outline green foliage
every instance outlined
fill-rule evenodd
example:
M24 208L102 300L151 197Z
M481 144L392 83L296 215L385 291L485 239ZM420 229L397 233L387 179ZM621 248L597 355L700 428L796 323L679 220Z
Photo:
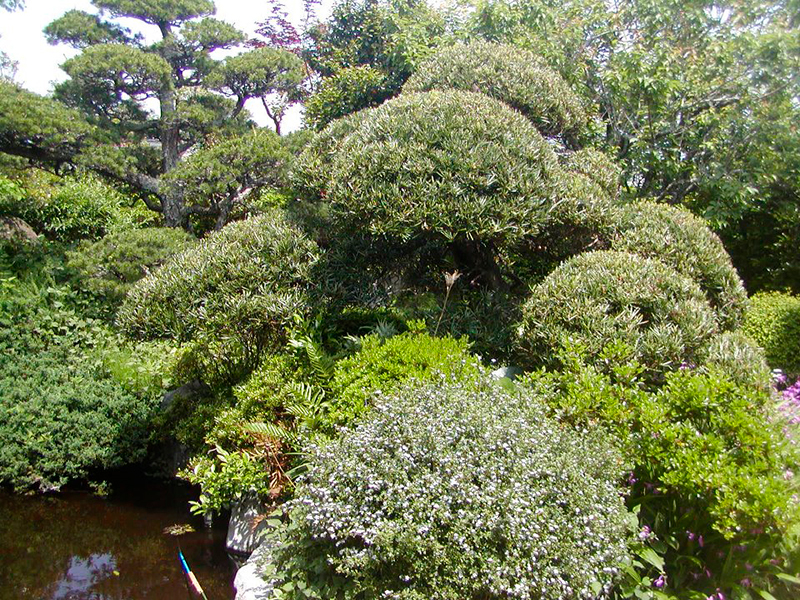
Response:
M559 75L542 64L536 55L518 47L484 42L474 42L469 44L459 44L440 50L419 67L403 88L404 93L413 93L434 90L456 89L483 93L511 106L530 119L541 133L546 136L564 135L568 137L577 133L585 123L587 118L579 99Z
M363 338L359 352L336 363L330 387L333 398L330 403L330 417L335 423L350 424L356 421L370 405L376 394L389 395L410 380L429 381L443 375L466 382L478 380L482 370L479 361L469 354L467 339L436 338L424 333L408 332L385 339L375 334Z
M162 179L164 188L182 196L186 205L207 209L210 215L217 215L218 229L224 225L233 211L243 202L244 196L252 191L258 192L265 187L282 187L285 183L284 173L291 156L281 143L279 137L271 131L262 129L237 137L224 140L199 150L183 161Z
M275 530L275 557L265 568L266 576L276 578L276 598L537 598L558 598L566 594L589 595L608 588L617 576L616 565L626 557L629 528L617 480L623 468L621 459L597 431L571 432L542 415L543 407L532 393L508 393L487 382L442 381L432 384L413 383L381 402L355 430L313 452L307 481L291 504L290 525Z
M9 194L0 192L0 214L19 216L36 230L55 240L67 242L85 238L96 239L107 233L122 231L137 227L153 219L152 213L143 209L136 198L130 198L101 180L89 174L63 178L58 178L41 171L32 171L17 189L17 193Z
M143 458L149 435L148 425L157 404L156 391L160 391L160 383L139 357L134 358L102 323L86 315L91 311L85 300L66 287L57 285L47 275L46 265L39 265L44 272L22 279L0 279L0 352L4 357L0 365L0 481L19 489L34 488L44 491L59 488L70 480L90 478L94 470L123 466ZM124 365L118 360L127 354Z
M800 374L800 299L788 293L772 292L755 294L750 300L750 306L745 315L743 331L764 349L767 361L771 367L781 369L790 374Z
M446 35L445 15L427 2L412 0L347 0L336 4L328 21L311 26L306 32L311 43L303 54L309 66L323 76L323 97L330 96L331 85L326 87L325 79L349 70L348 74L338 77L339 82L331 87L341 89L341 80L357 78L360 82L370 71L356 71L358 67L368 67L382 76L383 84L364 95L345 95L351 111L356 111L395 95L413 72L433 51ZM377 85L377 75L373 81Z
M527 365L553 364L559 350L570 344L583 346L591 358L599 357L606 346L615 341L625 342L629 346L633 356L646 368L648 377L657 379L666 371L677 369L682 363L698 363L702 352L717 329L715 316L702 291L697 284L659 261L621 252L603 251L583 254L566 261L531 290L531 296L522 308L522 320L518 334L519 354Z
M649 391L641 383L642 366L629 359L630 350L616 343L606 348L597 360L569 351L561 355L562 371L529 373L520 385L532 387L533 393L545 399L561 420L579 427L592 426L606 429L622 445L623 453L633 461L628 504L638 512L647 558L638 563L637 570L653 579L663 574L661 591L671 598L704 597L721 589L737 598L753 598L744 586L766 589L783 598L792 597L775 573L793 568L787 563L797 550L792 532L800 517L800 507L795 496L798 450L786 436L786 420L777 416L771 394L748 381L735 382L719 365L698 369L684 369L667 374L663 387Z
M751 386L761 391L767 392L771 390L772 384L772 378L763 350L758 347L744 333L736 332L725 332L712 338L706 350L702 365L714 368L717 372L725 374L730 381L742 386Z
M50 157L54 163L67 161L77 153L87 137L96 134L94 128L76 111L70 109L59 102L41 97L7 81L0 80L0 147L2 151L33 159Z
M628 205L624 210L618 232L611 241L611 249L657 259L697 282L706 294L711 305L718 314L720 326L723 330L734 330L741 325L747 303L747 296L742 283L726 251L718 237L708 228L704 221L683 208L647 202Z
M621 170L618 164L611 159L608 155L593 148L584 148L567 155L564 160L566 170L585 176L601 187L605 193L612 197L616 197L619 193L621 174Z
M230 225L203 240L135 285L119 311L118 322L129 335L144 338L172 338L181 342L193 341L221 360L229 362L226 368L252 370L266 350L279 348L285 341L285 329L295 313L307 310L306 292L310 285L310 272L317 258L316 245L287 223L280 212L276 211Z
M68 254L68 266L78 272L82 288L113 304L117 304L121 302L134 283L154 270L170 258L186 249L194 239L183 230L167 228L146 228L114 232L95 242L82 242L75 251Z
M202 492L198 500L190 502L192 512L196 514L212 514L224 508L230 508L232 503L250 496L257 497L265 497L269 495L270 487L270 474L261 463L245 451L229 452L217 447L213 456L204 456L194 460L188 469L178 474L193 484L202 486Z
M365 108L376 106L387 99L386 78L384 73L368 65L345 68L324 79L314 94L310 96L305 105L305 120L320 131L333 121Z
M97 44L108 43L128 43L132 41L129 31L119 26L101 21L100 17L78 10L71 10L46 26L44 30L45 36L50 44L67 43L76 48L82 48Z
M301 85L305 76L302 59L287 50L267 46L227 58L208 79L209 85L237 98L247 98L251 97L262 98L266 111L276 126L276 130L280 135L280 123L286 110L291 104L300 100L302 95ZM276 99L266 99L273 94L277 95Z
M115 17L130 17L156 25L168 22L174 22L179 23L213 13L215 9L214 4L211 0L160 0L156 2L137 0L93 0L93 4L102 11L106 11Z

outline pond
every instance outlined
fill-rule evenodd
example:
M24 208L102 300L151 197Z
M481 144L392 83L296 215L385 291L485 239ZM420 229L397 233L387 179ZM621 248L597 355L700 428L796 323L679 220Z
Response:
M112 493L106 498L76 491L44 496L22 496L0 491L0 600L179 600L193 598L188 592L177 554L179 542L186 559L210 600L231 600L234 596L232 584L236 566L225 551L226 520L209 529L204 528L202 519L189 514L187 501L193 497L190 488L147 479L129 480L112 484ZM165 533L164 529L174 525L191 525L195 531L177 537Z

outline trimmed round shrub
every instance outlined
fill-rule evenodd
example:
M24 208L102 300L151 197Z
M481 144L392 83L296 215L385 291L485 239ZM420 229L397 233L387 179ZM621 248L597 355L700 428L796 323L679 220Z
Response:
M579 99L559 74L543 65L536 55L519 47L488 42L473 42L468 44L458 44L441 50L421 65L404 86L403 93L411 93L439 90L455 89L486 94L518 110L529 119L543 135L571 134L579 130L586 120L586 115Z
M130 336L142 338L171 338L183 342L192 340L230 347L249 365L255 366L263 352L282 345L286 327L295 313L302 313L308 310L307 291L311 284L311 270L318 257L318 248L297 229L289 225L278 210L246 220L230 224L167 263L133 287L117 315L119 324ZM223 357L228 350L223 349L216 353Z
M408 239L414 237L434 237L445 240L480 240L498 242L536 233L545 219L556 188L555 175L560 172L555 155L543 138L522 116L501 103L483 95L459 91L435 92L404 95L366 112L357 128L339 143L329 173L325 197L330 202L332 214L347 228L360 227L375 235Z
M121 301L134 283L153 271L171 257L185 250L194 240L191 235L182 230L173 228L146 228L121 231L110 234L95 243L83 241L74 252L69 253L68 266L76 270L81 280L81 286L87 290L116 303Z
M741 386L751 386L763 391L771 389L772 382L770 370L767 364L763 350L758 347L745 335L739 332L725 332L711 339L704 360L704 366L716 368L718 372L723 373L732 381Z
M629 534L628 517L619 485L624 463L601 430L573 431L545 417L546 408L529 392L507 392L487 382L449 382L444 378L435 384L407 386L382 401L357 428L311 454L309 475L291 505L289 526L276 530L279 543L266 574L277 579L278 597L445 599L461 598L522 599L591 598L611 587L618 573L617 566L626 559Z
M743 331L764 350L768 364L773 368L778 368L792 375L800 375L800 298L787 293L775 292L767 292L754 295L750 300L750 305L745 315Z
M747 296L743 284L719 238L707 227L704 221L685 209L652 202L641 202L625 207L619 232L611 239L611 249L634 253L645 257L656 258L697 282L704 291L711 305L716 311L721 329L734 330L741 325L747 303Z
M605 154L592 148L585 148L568 154L564 160L564 165L567 170L584 176L600 187L609 196L614 197L618 196L621 168Z
M428 380L441 373L464 380L477 379L481 371L480 361L468 353L468 339L438 338L422 333L407 332L384 340L375 334L364 338L360 350L354 355L339 361L336 365L330 388L334 397L330 406L331 419L340 423L348 423L354 421L365 411L376 392L388 394L410 379Z
M612 343L623 342L631 348L633 355L653 376L677 368L683 363L699 363L701 352L717 330L716 318L701 289L696 283L659 261L621 252L601 251L579 255L563 263L531 291L531 296L522 309L522 322L518 330L519 352L527 365L555 363L560 350L571 345L583 347L589 357L597 357Z

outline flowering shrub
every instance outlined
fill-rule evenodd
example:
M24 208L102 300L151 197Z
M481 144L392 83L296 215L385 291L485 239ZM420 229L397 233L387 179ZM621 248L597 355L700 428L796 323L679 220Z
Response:
M562 421L579 426L602 426L622 444L624 455L634 462L629 478L629 506L638 511L646 559L639 564L638 585L667 595L656 598L704 598L721 592L726 597L750 598L750 591L763 590L782 598L793 597L789 586L800 557L797 534L800 521L800 505L795 494L800 453L785 435L786 420L774 415L774 403L768 391L733 381L715 367L694 369L686 367L668 374L662 388L648 392L641 384L641 366L625 358L628 353L620 347L608 347L594 366L577 353L568 352L561 356L562 371L530 373L521 380L557 412ZM636 588L628 580L621 590ZM600 364L613 365L609 373Z
M588 428L575 432L546 417L538 398L529 392L507 392L492 384L449 382L444 378L433 384L408 386L379 403L356 429L334 442L313 452L308 478L291 505L289 526L274 530L280 542L275 562L266 566L267 574L279 580L276 598L381 598L426 599L477 598L593 598L610 589L618 575L617 565L627 558L628 518L617 482L624 467L620 457L599 430Z

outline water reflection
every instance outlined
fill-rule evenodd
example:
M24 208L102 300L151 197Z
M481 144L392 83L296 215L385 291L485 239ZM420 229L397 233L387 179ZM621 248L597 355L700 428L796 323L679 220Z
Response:
M0 600L181 600L189 597L177 557L178 539L186 558L211 600L230 600L233 596L232 586L233 564L224 550L224 529L204 530L202 520L191 516L187 511L188 490L149 481L131 487L115 486L116 494L109 499L101 499L85 493L67 493L52 497L26 497L0 492ZM176 538L165 534L163 529L174 524L192 524L195 531Z

